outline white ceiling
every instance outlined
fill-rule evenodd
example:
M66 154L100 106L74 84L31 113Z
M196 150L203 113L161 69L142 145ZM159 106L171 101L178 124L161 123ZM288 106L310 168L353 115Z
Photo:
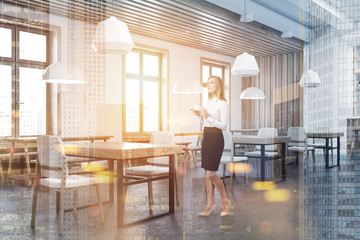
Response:
M235 0L207 0L208 2L241 15L245 15L245 2L246 4L246 12L248 15L252 14L254 21L258 22L272 28L284 33L291 31L294 37L304 41L306 40L306 34L309 30L305 25L305 21L307 12L304 10L306 5L305 5L307 0Z

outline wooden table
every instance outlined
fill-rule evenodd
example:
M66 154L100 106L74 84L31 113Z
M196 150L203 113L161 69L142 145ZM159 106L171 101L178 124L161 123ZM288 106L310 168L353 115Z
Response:
M101 140L105 142L114 136L88 136L86 137L66 137L62 138L62 141L89 141L93 142L99 140Z
M164 146L142 143L110 143L98 142L96 143L70 145L65 145L65 153L68 155L82 157L87 157L102 160L107 159L111 163L109 167L113 172L114 168L114 162L117 162L117 227L121 227L125 225L129 225L141 222L170 213L174 213L174 179L175 169L174 165L175 155L182 152L182 146L178 146L174 145L170 146ZM169 178L169 212L167 213L149 217L135 222L124 224L123 218L124 214L124 196L123 194L124 186L147 182ZM137 180L128 182L124 182L124 161L143 159L159 156L169 156L169 175L164 177L155 177L151 179ZM113 186L110 189L112 196L114 191Z
M261 154L259 158L261 159L261 181L265 181L265 161L270 160L279 159L280 157L281 161L282 175L282 180L285 181L286 177L285 159L286 157L286 143L290 141L290 137L285 136L271 137L267 137L248 135L241 135L239 136L233 135L232 138L234 146L233 145L234 149L236 144L245 145L260 145L261 147ZM268 145L276 145L280 145L281 149L281 155L277 157L272 157L270 158L265 156L265 146ZM235 155L235 150L234 153Z
M325 144L324 146L314 145L315 148L320 148L325 149L325 166L326 168L330 168L338 166L340 166L340 137L345 135L344 134L343 132L334 132L322 133L308 132L310 133L306 133L307 138L320 139L325 139ZM334 150L332 149L337 149L337 165L335 165L329 166L329 150ZM330 142L329 140L333 138L336 138L337 140L337 145L335 146L331 145L330 147Z

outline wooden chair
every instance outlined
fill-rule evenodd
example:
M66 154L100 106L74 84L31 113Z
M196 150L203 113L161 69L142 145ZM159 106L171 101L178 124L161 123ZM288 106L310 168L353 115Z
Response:
M248 162L248 158L245 156L235 156L234 152L235 152L231 134L229 130L225 130L223 131L224 141L224 150L220 162L223 166L223 173L222 178L224 183L226 177L225 172L226 174L226 165L231 164L230 170L231 169L232 169L230 173L230 189L232 189L233 181L233 177L235 176L234 165L232 164L242 162L243 162L244 170L244 176L247 184L248 181L246 163Z
M305 131L306 130L302 127L289 127L288 130L288 135L291 139L291 140L288 144L288 152L303 153L301 154L306 153L305 161L307 161L309 157L309 152L313 153L312 154L313 163L315 163L315 148L311 146L308 146ZM298 156L296 156L296 163L298 163Z
M96 187L97 194L101 217L101 221L103 224L104 219L102 203L99 186L95 178L77 175L68 175L67 159L69 158L65 154L61 139L56 136L43 135L38 137L37 144L39 167L38 176L36 176L33 188L32 213L31 220L31 226L35 227L35 219L37 203L37 194L40 187L44 189L60 192L60 208L59 215L58 234L62 234L64 211L64 205L66 190L73 189L74 197L74 212L75 216L77 212L76 200L77 202L77 191L81 188L92 186Z
M187 150L189 153L190 157L190 161L192 161L194 165L195 168L196 166L196 154L197 156L198 152L201 152L201 148L203 135L201 134L202 135L198 135L197 144L195 145L191 145L187 146Z
M166 155L166 157L162 157L148 158L147 161L147 165L136 166L132 167L127 167L125 170L125 181L134 177L141 178L146 178L150 180L151 178L165 175L169 175L169 159ZM150 143L158 145L174 145L175 141L174 134L170 132L161 131L159 132L154 132L151 136ZM148 181L148 189L149 207L150 213L152 210L153 195L152 190L152 181ZM175 187L176 201L179 205L178 182L176 157L175 160ZM126 185L124 191L126 198L127 189Z

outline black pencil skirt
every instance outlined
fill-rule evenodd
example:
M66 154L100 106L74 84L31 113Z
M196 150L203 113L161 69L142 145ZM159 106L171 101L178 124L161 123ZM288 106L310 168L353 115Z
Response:
M201 167L205 169L206 170L213 171L217 171L219 166L224 147L224 140L222 130L219 129L215 127L204 127L204 134L202 144L201 154L202 160Z

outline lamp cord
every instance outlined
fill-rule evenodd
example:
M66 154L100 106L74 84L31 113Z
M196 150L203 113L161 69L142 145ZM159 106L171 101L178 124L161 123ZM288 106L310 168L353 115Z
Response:
M244 11L244 21L246 22L247 21L246 10L246 4L247 0L245 0L244 6L245 4Z

